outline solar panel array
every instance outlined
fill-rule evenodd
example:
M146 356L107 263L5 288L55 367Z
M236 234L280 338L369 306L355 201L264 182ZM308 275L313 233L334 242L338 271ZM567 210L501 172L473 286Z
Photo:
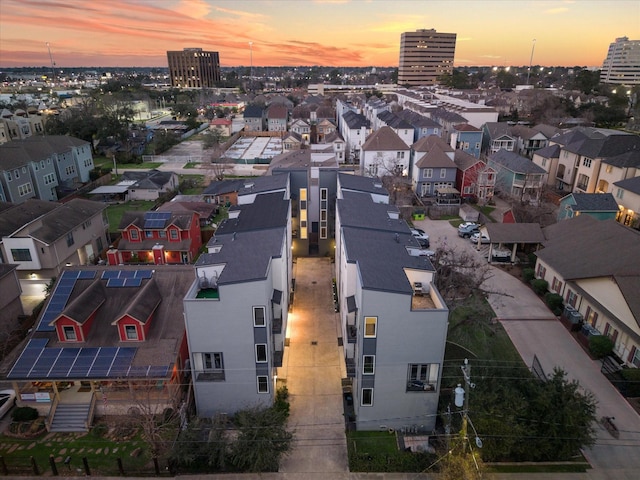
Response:
M168 374L169 366L132 366L131 364L137 351L136 347L83 347L45 348L48 339L31 339L7 377L15 379L40 379L121 378L125 377L130 378L163 378Z
M35 331L54 331L55 327L48 324L57 317L64 309L72 292L77 280L82 279L94 279L97 272L90 270L77 270L75 271L64 271L59 279L55 288L51 295L51 298L44 312Z
M140 287L143 279L151 279L153 272L152 270L104 270L101 278L107 280L106 287Z
M167 222L171 217L171 212L147 212L144 216L144 223L143 228L164 228Z

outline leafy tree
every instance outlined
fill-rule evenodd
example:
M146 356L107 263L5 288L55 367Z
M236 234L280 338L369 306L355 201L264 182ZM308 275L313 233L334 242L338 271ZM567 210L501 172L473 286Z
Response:
M581 91L582 93L589 94L596 92L598 88L600 81L600 70L593 71L585 69L580 69L573 78L573 87L577 90Z
M496 74L496 79L498 87L502 89L509 89L514 88L518 81L517 76L513 74L508 71L502 69Z
M589 352L597 358L602 358L612 353L614 345L612 340L608 336L602 335L594 335L589 338Z

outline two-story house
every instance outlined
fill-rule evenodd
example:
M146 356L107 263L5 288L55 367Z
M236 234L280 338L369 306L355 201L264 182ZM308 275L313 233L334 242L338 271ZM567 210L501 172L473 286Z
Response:
M415 132L413 126L407 121L388 111L383 111L377 115L377 129L387 126L393 129L393 130L402 140L405 144L410 145L414 142Z
M516 151L517 143L517 138L510 133L510 125L506 122L488 122L483 125L483 150L489 155L501 150L512 152Z
M57 277L64 267L70 265L85 265L95 263L99 255L108 245L106 235L108 225L104 211L106 207L104 203L75 198L63 204L33 200L12 207L0 212L0 231L2 235L1 254L3 262L16 264L24 295L42 296L44 287L52 277Z
M413 141L407 144L413 144L420 139L432 135L441 136L443 129L441 125L429 117L408 109L404 109L396 113L398 117L404 120L412 126L414 130L414 134Z
M546 171L541 167L535 164L529 159L512 152L504 150L499 150L488 157L487 165L496 170L496 189L517 199L535 202L539 201L541 193L546 181Z
M263 108L258 105L253 104L246 106L243 113L244 125L244 132L260 132L265 130L265 113Z
M182 400L183 384L188 381L188 351L184 328L182 300L193 282L193 266L135 266L66 268L58 278L26 344L18 354L7 376L16 392L18 405L36 408L44 417L49 431L88 431L95 416L131 414L132 409L161 415L166 408L175 408Z
M616 219L621 223L627 226L637 229L640 227L640 219L639 215L640 209L640 176L638 176L613 183L612 191L618 204L618 213Z
M412 165L412 183L414 190L418 196L424 197L437 195L438 190L443 191L448 188L455 188L457 171L457 168L453 160L454 156L454 150L440 137L433 135L428 137L423 137L411 146Z
M487 202L493 198L496 179L496 174L495 170L479 159L460 150L456 150L454 154L454 162L457 166L456 181L456 189L461 193L461 197L466 199L475 198L481 202Z
M316 126L316 139L318 143L324 143L326 137L333 133L337 131L337 128L335 124L332 120L325 118L319 120Z
M640 367L640 307L637 301L637 293L640 287L640 263L629 260L640 257L640 232L631 229L613 220L598 220L589 215L580 215L546 227L543 232L546 239L543 249L536 251L536 276L548 282L550 291L561 295L566 306L578 312L585 323L596 329L601 334L610 337L614 344L614 352L629 366Z
M480 158L483 132L482 130L467 123L453 125L450 138L450 144L453 149L460 150L476 158Z
M345 140L346 154L347 161L353 163L359 163L362 146L371 132L370 122L361 114L348 110L343 114L339 123L341 136Z
M288 123L288 111L285 105L278 104L273 104L268 107L266 114L267 122L267 130L271 132L286 132Z
M110 248L107 254L108 264L115 265L126 263L185 264L194 261L202 245L199 214L193 211L160 211L138 212L124 212L119 227L122 237L118 244L118 249Z
M360 149L360 174L367 176L374 177L390 175L397 176L406 176L409 174L410 160L410 148L394 131L391 127L385 126L370 134Z
M557 182L556 178L559 164L559 160L561 149L559 145L552 144L535 151L532 158L533 163L534 163L542 168L546 171L547 183L548 186L554 186Z
M289 130L291 133L295 133L300 136L301 140L308 144L310 143L311 127L309 123L302 119L296 119L290 124Z
M352 190L338 193L336 213L336 279L338 294L341 335L346 340L343 344L347 381L343 380L343 387L352 390L356 429L361 430L379 430L381 425L392 430L410 426L421 432L431 431L435 425L447 330L448 310L434 284L434 268L426 257L418 256L419 247L395 206L374 201L369 191L357 192Z
M255 201L230 208L229 218L223 222L207 245L208 252L201 255L196 264L193 282L183 300L184 316L188 342L196 408L199 416L210 417L218 413L232 413L247 406L271 405L275 395L278 368L282 366L292 281L291 224L291 207L286 191L257 195Z

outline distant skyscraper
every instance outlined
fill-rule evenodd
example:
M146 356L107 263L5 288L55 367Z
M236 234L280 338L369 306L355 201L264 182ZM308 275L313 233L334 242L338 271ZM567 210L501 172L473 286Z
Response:
M220 81L220 70L219 53L211 51L203 51L202 48L186 48L182 51L167 51L168 64L171 78L172 87L190 88L215 87L216 83Z
M600 79L602 83L632 85L640 84L640 40L629 40L628 37L616 38L615 42L610 44L606 59L604 61L600 76Z
M452 74L456 40L456 33L439 33L434 29L421 29L414 32L406 32L401 34L398 80L399 86L408 84L413 86L437 84L437 77L447 73Z

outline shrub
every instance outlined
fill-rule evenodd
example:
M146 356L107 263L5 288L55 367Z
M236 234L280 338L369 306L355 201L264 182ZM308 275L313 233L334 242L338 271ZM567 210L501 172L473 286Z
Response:
M535 253L529 253L527 257L528 257L528 261L530 265L535 265L537 260L537 255L536 257Z
M532 268L526 268L524 269L523 270L523 277L525 281L525 282L530 283L535 277L535 270Z
M289 415L290 405L288 399L289 395L287 386L281 386L276 392L274 404L274 409L279 411L283 413L287 418Z
M30 421L34 420L38 418L38 412L35 408L29 407L16 407L12 413L12 417L13 421L18 422L23 422Z
M627 381L626 388L625 396L635 398L640 397L640 369L636 368L623 368L620 372L623 378L623 379Z
M549 308L553 311L555 315L559 315L562 313L563 301L562 296L556 293L549 292L545 294L545 301Z
M108 432L108 427L106 424L102 423L98 423L92 428L91 432L93 436L97 438L101 438L105 436Z
M543 295L548 289L548 283L546 280L540 279L535 279L530 282L535 293L539 295Z
M602 335L594 335L589 338L589 349L592 355L598 358L602 358L606 356L611 354L614 346L613 341L609 337Z

